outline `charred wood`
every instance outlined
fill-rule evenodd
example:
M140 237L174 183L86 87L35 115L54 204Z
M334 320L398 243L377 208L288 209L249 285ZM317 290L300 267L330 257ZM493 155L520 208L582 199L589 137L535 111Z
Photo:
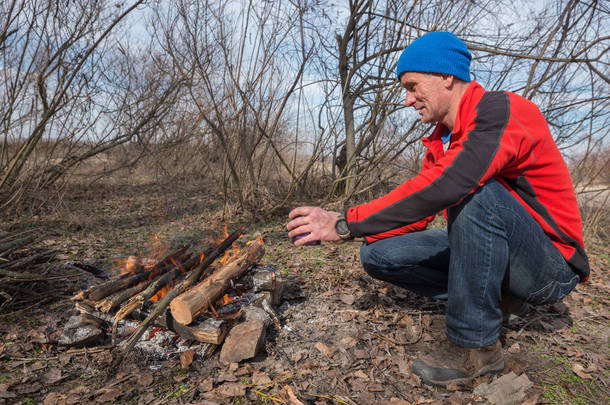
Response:
M166 323L169 329L175 332L185 339L218 345L222 343L226 335L227 329L227 322L221 319L206 318L202 322L187 326L175 321L172 316L170 311L166 311Z

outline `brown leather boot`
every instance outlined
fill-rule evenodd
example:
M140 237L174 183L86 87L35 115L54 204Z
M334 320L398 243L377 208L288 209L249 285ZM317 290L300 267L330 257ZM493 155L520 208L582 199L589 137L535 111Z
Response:
M424 383L431 385L436 385L445 386L450 383L463 384L481 375L501 372L504 368L504 358L502 352L501 343L498 341L490 346L479 348L466 348L451 344L451 346L431 356L423 357L414 362L411 369L413 373L419 376Z

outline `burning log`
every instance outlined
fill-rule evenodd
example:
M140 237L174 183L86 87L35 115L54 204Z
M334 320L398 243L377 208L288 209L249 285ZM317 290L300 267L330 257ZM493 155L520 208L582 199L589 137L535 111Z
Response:
M161 290L169 285L170 281L176 284L182 281L184 273L181 269L188 270L195 266L200 259L212 253L212 251L207 251L202 254L191 258L185 262L182 266L176 267L156 279L142 292L131 297L127 303L125 303L116 315L113 327L112 338L114 343L116 336L116 326L118 322L131 314L135 310L140 307L143 308L147 302Z
M96 303L96 307L103 312L107 313L117 308L125 301L129 299L133 296L139 293L151 284L153 280L149 280L139 284L127 289L117 292ZM161 278L162 276L157 277Z
M118 322L131 314L135 310L144 306L145 303L155 295L170 282L173 280L180 281L179 275L180 271L177 267L162 275L152 282L145 290L134 296L130 296L129 300L116 314L112 329L112 337L113 345L116 339L117 327ZM189 269L196 264L198 258L191 258L184 266L185 269Z
M127 274L119 278L110 280L92 287L86 290L79 292L76 296L72 297L72 300L83 300L98 301L116 292L132 286L145 280L148 276L148 274L142 273L137 273L133 275Z
M170 304L171 313L176 321L185 325L190 324L194 318L202 313L211 306L211 304L221 297L227 288L230 280L240 278L250 266L258 262L264 254L264 246L261 242L255 241L242 252L236 259L217 270L202 282L175 298Z
M243 233L246 227L242 226L237 230L232 233L223 241L218 246L214 251L204 258L204 261L193 270L185 280L168 292L162 300L158 302L147 318L141 323L139 328L135 331L131 337L125 341L122 347L122 351L128 351L134 346L151 323L160 315L164 312L172 300L198 282L205 269L221 254Z
M80 292L75 296L71 300L81 300L86 299L94 301L99 301L116 292L133 286L147 279L153 274L159 274L167 272L172 268L176 267L175 262L188 250L189 246L185 245L179 249L169 254L152 268L150 272L139 271L132 275L128 273L119 278L110 280L92 287L86 290Z

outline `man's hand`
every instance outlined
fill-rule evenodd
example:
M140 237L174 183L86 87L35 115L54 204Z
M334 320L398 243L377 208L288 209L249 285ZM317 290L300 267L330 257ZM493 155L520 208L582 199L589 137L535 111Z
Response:
M288 232L289 237L293 238L298 235L309 233L309 235L299 239L294 242L295 246L301 246L313 241L319 240L328 241L333 241L337 242L342 241L335 229L335 224L340 214L337 212L327 211L319 207L304 206L293 209L289 214L290 221L287 225Z

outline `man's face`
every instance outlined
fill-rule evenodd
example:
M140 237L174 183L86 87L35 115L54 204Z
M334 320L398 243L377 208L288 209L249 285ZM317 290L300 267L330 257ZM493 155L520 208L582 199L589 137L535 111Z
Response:
M443 75L417 72L405 72L400 77L401 84L407 91L405 102L406 107L412 107L418 111L424 123L431 123L442 122L448 113L449 105L447 98L447 89L445 85L445 79Z

